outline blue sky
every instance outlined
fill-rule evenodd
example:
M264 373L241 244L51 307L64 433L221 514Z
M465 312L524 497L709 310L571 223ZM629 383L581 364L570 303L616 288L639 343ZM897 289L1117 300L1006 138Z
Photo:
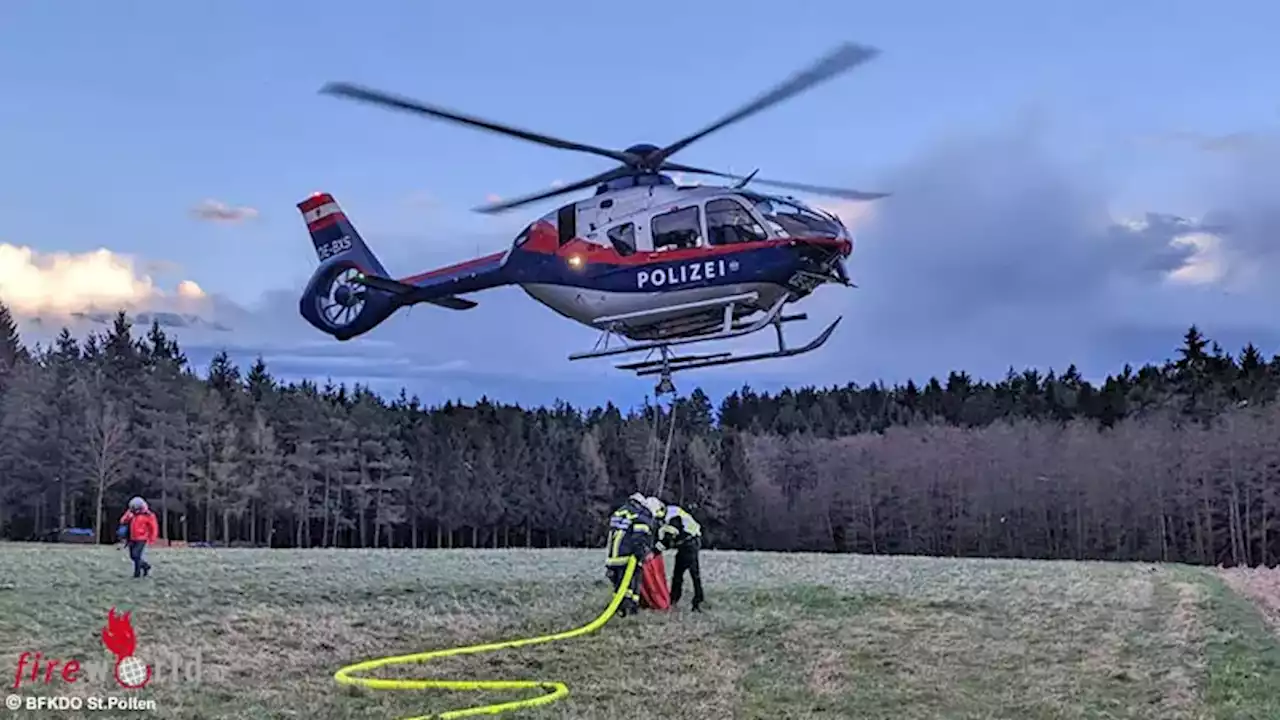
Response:
M690 375L685 385L866 382L939 372L965 364L988 376L1011 364L1095 363L1101 373L1118 361L1158 359L1190 321L1265 343L1276 321L1246 313L1267 290L1240 277L1171 291L1140 274L1118 277L1105 248L1072 257L1107 278L1080 297L1030 298L1012 291L983 300L979 291L994 285L1026 285L1012 262L1053 263L1038 242L1053 237L1053 252L1096 241L1095 211L1138 216L1147 211L1198 214L1240 201L1255 233L1273 213L1265 197L1239 200L1263 169L1250 163L1280 120L1279 4L1236 2L1229 12L1201 2L944 3L777 2L517 3L384 2L364 4L313 2L128 3L8 3L0 14L0 76L7 98L0 112L0 243L75 254L102 248L134 258L159 286L187 279L266 323L270 332L238 327L230 340L241 355L265 350L291 372L403 380L425 395L487 393L530 402L566 392L585 402L641 394L651 383L627 379L605 365L583 369L562 359L593 337L512 290L498 292L465 320L420 307L360 345L333 349L296 318L296 293L316 264L294 204L317 188L333 192L393 273L404 274L502 247L539 207L491 218L469 212L491 194L511 196L604 170L609 163L319 95L317 89L331 79L362 83L582 142L620 148L639 142L665 143L709 122L844 40L873 44L885 54L863 68L687 149L676 160L746 174L895 192L861 232L851 269L865 290L813 299L820 313L852 315L822 358L787 361L769 369ZM257 212L238 224L203 222L190 209L207 199ZM520 340L538 345L522 376L507 373L496 351ZM1032 337L1003 331L1036 317L1064 313L1057 330ZM1268 233L1233 246L1271 258ZM1246 137L1247 152L1212 150L1211 140ZM923 294L912 286L957 279L954 293ZM1007 192L967 198L985 183L1009 183ZM1094 310L1109 312L1104 323L1065 318ZM1036 225L1046 217L1065 220L1050 230ZM388 352L397 362L361 365Z

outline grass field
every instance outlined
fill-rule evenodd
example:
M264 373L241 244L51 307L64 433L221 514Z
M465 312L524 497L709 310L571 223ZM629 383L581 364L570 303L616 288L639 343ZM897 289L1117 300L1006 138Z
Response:
M530 718L882 718L886 719L1203 718L1280 719L1280 646L1253 602L1232 591L1212 569L1146 565L707 552L702 557L709 609L616 619L585 639L422 664L392 676L563 680L572 695L546 708L510 714ZM537 634L583 625L598 614L610 598L599 551L391 551L153 550L154 577L133 582L124 553L104 548L0 544L0 669L10 688L22 651L58 658L107 658L98 634L111 605L132 610L140 657L148 662L169 652L201 659L200 682L165 676L139 693L156 701L158 712L131 716L177 718L394 718L437 712L510 697L483 693L377 692L339 688L330 677L340 666L366 658ZM91 693L89 680L51 691L29 684L22 692Z

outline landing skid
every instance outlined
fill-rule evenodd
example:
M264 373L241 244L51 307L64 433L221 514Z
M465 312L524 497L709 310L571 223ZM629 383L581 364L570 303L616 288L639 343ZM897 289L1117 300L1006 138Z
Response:
M709 307L724 305L724 319L718 330L673 338L669 340L658 340L608 347L610 339L619 336L613 326L605 329L593 350L569 355L570 361L649 351L645 360L615 365L619 369L634 371L637 376L661 375L661 379L656 389L658 395L676 392L670 376L678 371L795 356L816 350L826 343L842 319L838 317L810 342L800 347L788 348L782 327L785 323L808 319L805 314L787 316L781 313L789 297L781 296L761 318L747 323L735 322L735 305L758 297L755 292L696 304ZM777 340L777 350L737 356L730 352L704 354L674 355L672 347L695 343L726 340L758 332L770 324L774 327ZM644 312L633 315L603 318L597 324L613 324L620 320L644 317ZM663 308L657 312L667 313L674 309L686 309L682 306ZM650 360L655 351L659 358ZM693 303L688 309L697 309Z

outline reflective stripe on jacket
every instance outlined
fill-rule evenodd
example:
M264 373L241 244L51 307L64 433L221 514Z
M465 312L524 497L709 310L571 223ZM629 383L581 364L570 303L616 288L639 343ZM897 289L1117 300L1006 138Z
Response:
M674 547L701 536L701 526L686 510L674 505L668 505L666 517L659 531L659 537L662 544L668 547Z

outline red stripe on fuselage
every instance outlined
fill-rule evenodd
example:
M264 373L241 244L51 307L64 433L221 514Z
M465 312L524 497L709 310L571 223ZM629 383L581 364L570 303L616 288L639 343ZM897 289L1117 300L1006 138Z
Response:
M478 258L436 269L412 276L399 279L400 283L415 284L437 277L461 272L501 259L506 251L502 251Z
M614 248L601 246L577 237L553 253L560 256L575 255L580 256L585 264L601 264L625 266L640 266L679 262L695 261L763 249L800 244L828 246L847 256L851 251L851 244L846 240L824 236L770 239L761 241L662 251L642 251L626 256L620 255ZM522 249L529 248L527 243Z
M313 233L329 227L335 224L341 220L345 220L345 214L340 211L321 218L307 225L309 231Z
M309 212L329 202L334 202L333 197L327 193L317 193L297 205L302 212Z

